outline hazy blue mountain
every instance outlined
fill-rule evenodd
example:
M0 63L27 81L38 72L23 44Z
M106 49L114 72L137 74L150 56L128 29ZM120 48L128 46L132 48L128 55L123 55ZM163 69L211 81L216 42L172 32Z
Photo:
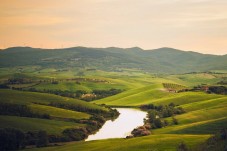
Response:
M6 49L0 51L0 67L26 66L27 65L39 65L45 67L49 67L62 68L67 67L92 68L104 70L118 70L121 68L132 68L139 69L143 71L151 72L156 73L181 73L199 71L217 70L218 69L227 70L227 55L220 56L216 55L201 54L196 52L187 51L183 51L171 48L162 48L150 50L144 50L138 47L126 48L126 49L114 47L104 48L94 48L78 47L59 49L42 49L26 47L13 47Z

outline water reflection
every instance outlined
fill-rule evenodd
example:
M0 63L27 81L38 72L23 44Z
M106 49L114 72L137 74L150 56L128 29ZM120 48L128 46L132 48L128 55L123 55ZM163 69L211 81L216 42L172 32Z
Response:
M138 109L126 108L116 108L120 113L119 117L116 120L112 121L111 120L107 121L99 131L95 134L89 136L85 141L95 140L111 138L123 138L129 135L133 129L139 126L142 126L143 124L143 119L147 117L146 116L147 113Z

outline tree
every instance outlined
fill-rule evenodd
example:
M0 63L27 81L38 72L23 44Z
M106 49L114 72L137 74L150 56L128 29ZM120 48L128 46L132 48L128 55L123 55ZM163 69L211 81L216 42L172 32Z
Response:
M25 146L25 135L21 130L10 128L6 128L4 129L0 129L0 149L1 151L14 150L23 149Z
M38 147L44 147L48 145L49 144L47 132L45 131L39 131L38 134L38 139L36 145Z
M154 120L154 126L157 128L162 128L163 126L163 124L160 118L158 118Z
M173 116L172 117L172 121L174 125L178 125L179 124L177 119Z

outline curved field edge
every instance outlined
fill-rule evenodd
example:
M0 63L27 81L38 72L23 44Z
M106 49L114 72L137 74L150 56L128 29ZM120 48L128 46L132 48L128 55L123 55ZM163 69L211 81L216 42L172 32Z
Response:
M89 114L81 112L69 110L64 109L50 106L43 105L37 104L32 104L28 106L36 113L45 114L51 115L49 116L53 117L61 118L74 119L87 119L91 116Z
M187 135L165 134L161 134L159 135L152 135L148 136L129 139L114 139L102 140L83 142L76 142L68 143L64 145L56 147L39 148L28 150L31 151L72 151L76 150L85 151L98 151L102 150L115 151L149 151L147 150L156 151L175 151L177 146L176 145L183 141L191 148L195 147L198 144L203 142L211 136L209 135Z
M74 128L81 127L85 126L85 125L72 122L68 122L62 121L53 120L41 119L24 117L10 116L2 116L1 114L0 118L1 124L0 123L0 128L16 128L21 130L25 132L30 131L35 131L44 130L48 132L50 134L59 134L59 136L62 132L64 130L68 128Z
M28 92L12 90L2 90L4 89L0 90L0 94L1 98L0 97L0 102L10 103L21 104L30 104L36 102L34 103L39 103L47 105L52 102L65 103L75 105L83 106L89 109L97 109L107 111L107 109L103 107L90 103L76 99L68 98L55 95L51 94L42 93L32 92Z

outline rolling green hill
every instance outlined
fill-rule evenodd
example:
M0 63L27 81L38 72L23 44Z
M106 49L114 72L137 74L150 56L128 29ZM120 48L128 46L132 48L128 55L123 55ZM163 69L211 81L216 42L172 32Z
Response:
M110 47L111 48L94 48L78 47L62 49L41 49L26 47L13 47L0 51L0 67L12 67L19 66L36 65L44 67L64 68L66 67L88 68L99 69L109 71L121 71L122 68L128 68L155 73L181 73L199 71L219 70L223 70L227 69L227 55L222 56L201 54L193 52L185 51L178 50L170 48L163 48L152 50L144 50L136 47L126 49Z
M46 114L50 116L50 119L44 119L27 117L11 116L1 115L0 118L1 124L0 128L16 128L25 131L25 132L34 130L36 131L40 130L44 130L48 132L48 134L61 134L62 131L68 128L85 127L87 124L81 124L71 121L74 120L80 120L88 119L92 116L91 112L86 112L89 111L95 110L93 111L101 111L108 112L108 109L97 105L79 100L68 98L63 97L50 94L30 92L17 91L13 90L6 90L0 89L0 103L8 103L13 105L17 104L26 105L30 108L32 112L42 115L42 114ZM86 110L78 111L55 107L48 105L51 103L63 103L67 104L71 106L77 106Z
M78 142L72 143L58 147L51 147L39 149L31 149L31 151L37 151L41 150L44 151L72 151L76 150L83 151L98 151L102 150L111 151L175 151L177 146L176 144L178 144L183 141L187 143L190 147L194 147L197 144L202 142L207 139L211 135L181 135L181 136L174 134L162 134L158 135L152 135L143 137L128 139L113 139L94 141L82 142Z
M3 102L17 104L27 104L29 105L35 103L40 103L46 105L50 103L57 102L61 103L65 103L73 105L76 105L87 108L88 109L95 109L105 111L107 111L107 109L103 107L101 107L91 103L87 103L87 102L75 99L58 96L50 94L41 93L31 92L27 92L11 90L0 90L0 95L1 97L0 102Z
M40 114L46 114L50 115L50 119L37 118L1 115L0 118L1 123L0 128L17 128L25 132L44 130L53 135L61 135L63 130L70 128L84 128L88 126L87 120L94 124L94 116L93 112L87 112L83 110L70 110L50 105L56 103L80 107L89 110L97 111L101 113L110 111L109 109L96 104L105 104L109 106L132 107L138 107L145 104L166 105L173 103L179 107L182 107L186 112L182 114L173 116L178 120L178 125L174 125L171 117L164 118L170 125L159 129L151 129L151 135L129 139L116 139L100 140L85 142L84 141L65 143L59 143L60 146L32 149L29 150L79 150L83 151L92 150L129 150L174 151L179 143L183 141L193 150L196 145L203 142L216 132L227 126L227 96L218 94L209 94L201 90L175 93L167 89L173 89L180 90L186 88L191 89L195 86L201 85L204 86L219 85L218 82L222 81L226 81L226 74L225 70L220 71L179 74L151 74L140 70L148 70L147 66L144 62L148 59L155 64L150 64L149 68L156 72L152 65L157 64L158 72L169 71L174 72L176 67L179 73L185 69L194 70L193 63L190 68L184 67L184 63L177 62L171 52L183 57L189 55L188 59L198 57L197 61L203 61L204 55L191 52L184 52L167 48L159 50L145 51L139 48L122 49L118 48L94 49L78 47L65 50L46 50L27 48L12 48L8 50L3 50L6 56L12 59L15 53L23 59L17 63L24 66L15 66L5 60L4 68L0 68L0 83L6 82L10 79L22 78L31 82L29 83L11 84L16 88L35 88L38 90L59 90L73 92L77 90L85 90L89 92L96 89L107 90L111 88L115 88L123 90L121 93L91 102L90 103L76 99L58 96L51 94L35 92L21 91L6 89L0 89L0 103L8 103L28 106L33 112ZM164 61L160 59L162 63L158 64L155 55L158 57L165 55L169 58ZM27 66L30 62L26 59L29 55L33 56L34 64ZM120 53L122 58L130 56L130 59L121 61L117 60ZM226 56L219 56L205 55L205 58L217 58ZM85 57L78 59L69 59L78 55ZM96 57L90 56L89 52L94 50ZM28 53L28 56L23 56L18 53ZM84 71L85 75L79 75L77 74ZM105 55L109 56L113 56L105 60ZM51 80L56 80L57 84L53 84ZM140 69L133 64L141 65ZM187 65L191 61L186 59ZM100 70L92 69L96 67L100 68ZM38 52L37 57L32 55ZM225 63L220 67L224 69ZM7 54L12 52L12 57ZM96 82L97 79L103 82ZM173 59L173 63L168 63ZM68 52L70 54L61 54L64 53ZM83 80L76 81L78 78ZM111 61L105 63L102 61ZM94 61L94 65L91 61Z

